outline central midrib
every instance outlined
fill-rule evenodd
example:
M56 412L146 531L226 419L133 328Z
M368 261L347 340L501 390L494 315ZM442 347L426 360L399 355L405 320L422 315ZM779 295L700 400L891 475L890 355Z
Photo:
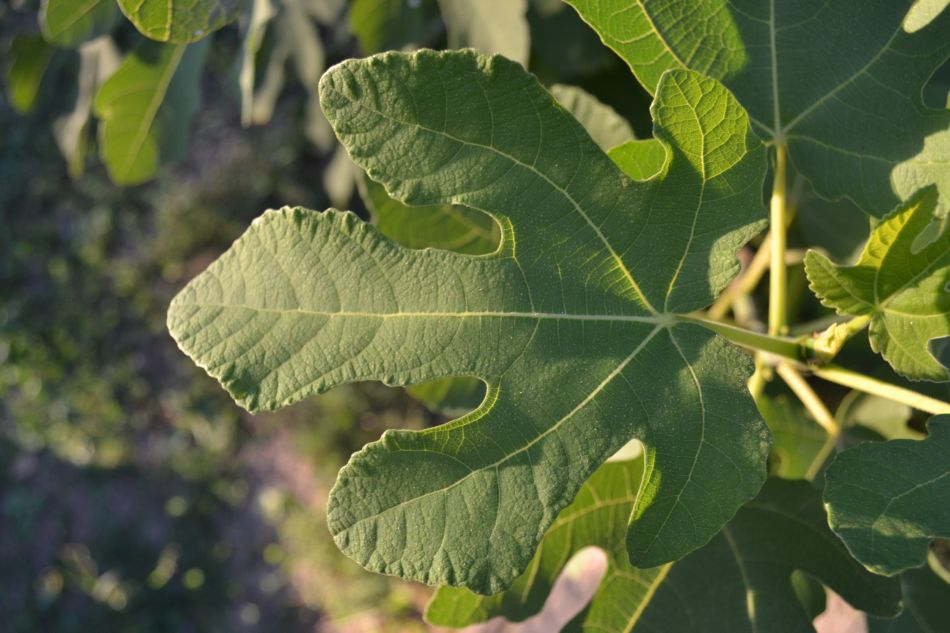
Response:
M779 100L778 75L778 68L776 36L775 0L771 0L770 5L770 18L769 22L770 32L770 42L773 108L773 134L777 141L784 145L785 142L785 131L782 130L781 123L781 109Z
M410 311L388 312L334 311L324 311L299 308L268 308L243 304L225 303L181 303L175 304L180 307L234 309L242 309L258 312L280 314L299 314L327 318L333 317L386 319L403 318L509 318L515 319L626 322L648 323L657 325L670 323L673 315L663 314L652 316L589 314L516 311Z

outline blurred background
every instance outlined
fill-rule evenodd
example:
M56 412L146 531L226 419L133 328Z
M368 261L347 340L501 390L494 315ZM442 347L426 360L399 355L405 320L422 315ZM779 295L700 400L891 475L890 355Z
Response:
M250 416L233 404L222 389L179 351L165 329L165 311L173 294L219 255L264 209L286 205L349 208L370 219L360 194L361 178L338 147L315 103L316 77L333 62L386 49L444 48L452 37L437 2L310 0L249 2L240 20L214 34L199 81L200 100L185 147L142 184L120 187L94 145L100 123L86 112L79 133L65 125L89 97L80 75L90 47L56 48L41 41L37 1L0 2L3 91L0 95L0 633L324 631L428 631L420 618L429 589L367 573L338 552L325 527L325 503L337 471L354 451L389 427L419 428L443 421L401 391L371 384L342 387L276 414ZM649 135L648 99L626 68L558 1L525 3L526 61L545 83L579 84L624 116L639 134ZM129 23L116 23L108 44L120 58L143 39ZM239 78L251 57L251 88ZM248 35L256 23L259 42L249 51ZM271 6L268 21L253 4Z

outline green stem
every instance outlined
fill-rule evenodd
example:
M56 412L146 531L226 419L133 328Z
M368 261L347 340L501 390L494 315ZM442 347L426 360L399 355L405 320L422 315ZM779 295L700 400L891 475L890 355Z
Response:
M945 402L905 388L901 387L840 367L832 365L828 365L813 370L814 375L825 380L867 393L883 397L935 415L940 414L950 414L950 403Z
M772 335L782 334L785 325L787 306L787 272L785 257L787 239L786 196L786 147L782 144L776 144L775 164L772 194L770 202L770 222L771 234L768 333Z
M815 419L818 424L830 435L836 436L840 434L840 427L830 412L802 375L790 365L783 363L778 365L776 371Z
M754 356L755 369L747 384L749 391L761 412L762 408L760 401L763 394L766 382L766 375L769 370L764 364L762 354L758 353Z
M746 329L720 322L693 316L680 316L680 320L696 323L704 326L714 331L730 341L739 345L756 351L769 353L793 361L800 362L812 356L810 348L806 343L790 338L763 334Z
M763 377L761 372L777 362L767 363L768 354L796 363L802 364L816 355L809 341L765 334L696 316L685 315L677 317L678 321L702 325L738 345L757 352L756 373L750 380L750 387L754 395L761 392ZM834 365L826 365L811 369L813 374L825 380L867 393L893 400L932 414L950 414L950 403Z
M812 460L805 474L807 479L812 480L833 451L841 431L841 427L827 407L801 374L795 369L786 363L782 363L775 369L778 374L798 398L816 421L826 432L827 436L821 447Z

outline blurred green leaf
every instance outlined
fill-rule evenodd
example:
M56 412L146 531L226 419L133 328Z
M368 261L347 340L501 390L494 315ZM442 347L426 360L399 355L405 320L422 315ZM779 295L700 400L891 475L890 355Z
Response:
M461 48L472 47L488 54L500 54L527 67L530 48L530 38L529 27L526 17L528 0L438 0L442 18L446 25L449 48Z
M72 48L84 42L109 33L113 30L120 16L116 0L42 0L39 19L42 32L47 41L59 47Z
M372 214L381 233L406 247L416 249L430 247L470 254L487 254L497 250L501 237L500 228L497 222L487 214L460 206L444 205L409 206L399 202L388 195L381 185L364 176L361 186L364 201Z
M788 479L812 479L822 464L815 462L820 459L826 444L829 440L828 434L819 426L798 401L787 394L783 393L771 396L766 394L756 401L760 410L773 435L772 460L773 472L780 477Z
M835 419L844 430L857 426L873 430L885 439L923 439L926 435L908 426L913 411L909 406L881 397L852 390L842 401L835 412Z
M244 126L265 123L270 119L276 94L270 101L266 116L257 115L255 105L255 88L257 72L257 60L268 24L277 15L278 10L274 5L272 0L250 0L250 12L248 21L245 27L238 73L238 81L241 94L241 121ZM282 64L279 69L282 84L283 69ZM267 72L277 72L270 68ZM279 87L275 92L279 92Z
M800 234L804 244L812 248L824 249L834 260L850 263L857 259L870 234L871 226L868 216L849 200L845 199L830 201L818 196L803 177L797 176L793 181L794 206L795 210L794 225Z
M255 0L244 40L239 76L242 98L242 124L247 125L260 125L271 121L278 98L285 89L287 63L291 62L297 79L307 95L304 111L302 129L307 138L325 153L332 150L336 144L332 131L320 109L317 85L326 65L326 53L317 26L301 0L282 0L279 6L273 4L273 0ZM273 45L265 52L261 50L261 44L268 29L272 34ZM353 187L352 176L348 187Z
M827 609L827 594L824 585L813 577L797 570L791 573L791 583L796 596L805 609L807 618L812 621Z
M201 39L231 22L237 17L242 4L241 0L117 0L120 9L142 34L154 40L175 43L190 43Z
M94 100L94 112L100 119L100 154L113 181L122 185L135 185L151 179L162 165L180 158L186 153L190 120L199 107L201 93L199 80L208 46L207 42L192 44L161 44L144 40L125 60L120 67L101 87Z
M558 102L576 118L602 150L606 152L611 149L635 138L634 133L628 122L609 106L602 103L595 97L580 87L561 84L549 86L549 90Z
M440 379L410 386L406 389L411 395L433 411L449 417L459 417L477 408L480 403L484 400L486 391L485 383L475 378L457 377L453 378Z
M11 44L11 51L12 62L7 73L7 82L10 101L14 108L21 113L27 113L34 108L42 80L54 50L41 36L20 34L13 37Z
M532 59L532 71L537 72L542 70L539 66L555 75L558 81L575 80L602 70L609 66L612 55L602 44L596 35L578 17L576 13L560 0L530 0L528 16L531 33Z
M103 82L114 73L120 62L119 53L110 37L101 37L95 40L82 44L79 49L80 63L77 78L76 96L71 110L53 122L53 133L57 144L66 161L69 175L77 179L83 173L90 132L89 125L94 96Z
M438 6L435 0L353 0L350 10L350 21L351 29L358 41L363 54L368 55L388 50L403 50L414 48L427 41L440 26Z

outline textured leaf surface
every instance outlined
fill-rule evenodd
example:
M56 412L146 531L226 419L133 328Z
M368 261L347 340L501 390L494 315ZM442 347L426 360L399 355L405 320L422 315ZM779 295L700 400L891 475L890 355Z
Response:
M241 0L117 0L120 9L142 34L154 40L163 42L186 43L197 41L228 24L236 18L242 4Z
M710 543L680 561L647 570L631 567L622 546L624 518L633 504L642 465L640 461L604 464L583 487L573 504L564 510L547 533L528 569L506 593L485 597L460 588L440 587L427 608L426 617L433 624L461 627L499 616L518 622L540 611L564 565L576 551L593 544L606 552L609 566L590 604L565 630L606 632L655 631L716 633L814 631L804 605L796 597L791 578L793 570L803 570L822 581L857 607L892 616L899 608L900 593L896 581L865 572L828 529L817 489L802 481L769 480L757 498L743 507L734 518Z
M380 232L397 242L411 248L431 247L471 254L486 254L496 250L500 240L500 227L489 215L463 207L450 205L407 206L390 197L381 185L363 177L361 184L361 195L368 208L373 214ZM548 88L554 96L584 127L599 146L605 151L635 137L630 125L612 109L579 87L557 84ZM457 377L433 381L409 387L408 392L430 409L441 414L457 416L474 409L485 397L484 383L474 378ZM651 140L661 155L665 157L665 151L658 141ZM656 175L662 166L661 162L648 176Z
M35 105L41 84L54 50L41 36L20 34L12 38L10 49L12 61L7 72L7 81L10 101L14 108L22 114L31 111Z
M120 14L115 0L44 0L41 5L39 18L42 32L47 41L57 46L68 48L76 47L83 42L108 33L114 28Z
M823 303L840 314L870 317L869 335L872 349L880 353L899 372L912 379L948 380L947 370L934 356L929 346L932 339L950 335L950 292L946 289L950 279L950 231L944 230L927 244L921 235L934 221L936 191L932 187L924 190L900 206L877 225L857 262L852 266L836 265L815 250L806 254L805 267L811 288Z
M865 443L839 454L826 473L825 501L828 507L831 527L847 545L852 554L867 567L875 572L889 575L924 564L931 539L950 537L950 463L947 458L950 453L950 416L936 416L928 423L929 437L923 441L899 440Z
M439 0L442 18L446 25L449 48L472 47L489 54L497 53L527 66L530 49L530 33L526 16L528 0L481 0L474 2L467 0Z
M379 231L396 242L410 248L436 248L470 254L487 254L497 250L501 237L500 226L489 216L482 212L459 206L445 205L407 206L390 197L382 186L364 175L360 179L360 194L369 211L373 214ZM439 379L408 387L408 392L434 412L455 417L472 410L484 399L485 386L479 379L467 377L456 377Z
M361 189L362 198L375 218L380 232L402 245L412 248L431 247L471 254L486 254L496 250L500 241L500 226L487 214L460 206L446 205L407 206L390 197L381 185L364 177ZM572 114L604 151L624 143L635 137L627 121L612 109L579 87L558 84L550 87L552 94L562 106ZM665 151L659 141L651 140L650 144L658 149L660 154L665 157ZM662 162L648 175L653 176L661 170Z
M673 316L706 306L737 271L736 250L762 227L761 189L765 154L736 101L717 83L688 72L674 72L661 84L654 109L656 136L669 146L672 157L663 175L644 184L629 180L538 82L515 62L469 52L389 54L341 63L321 79L321 102L335 130L355 161L398 200L411 205L456 204L490 213L504 226L500 250L486 257L399 247L351 215L288 210L267 213L212 267L183 290L170 308L169 327L181 346L249 409L276 409L343 382L371 379L405 385L459 374L481 378L489 385L485 402L472 415L424 432L390 432L352 457L332 493L328 513L329 527L341 549L369 569L435 584L465 585L484 593L502 590L523 571L550 523L599 464L635 436L647 445L648 470L627 537L632 558L646 567L676 558L705 543L759 488L764 477L769 436L744 385L751 370L749 357L704 328Z
M950 55L950 10L920 12L907 24L904 20L915 0L870 0L857 7L852 0L786 2L767 0L566 0L630 66L646 89L653 91L664 69L688 67L725 82L748 111L760 137L787 144L790 160L824 198L850 197L866 212L880 217L926 184L939 184L941 209L950 208L950 112L928 110L921 100L921 90L932 74Z
M634 133L628 122L609 106L601 102L595 97L583 89L576 86L556 84L550 87L550 92L584 127L594 140L605 152L617 146L634 139Z
M459 206L439 205L408 207L389 196L381 185L365 177L361 183L361 194L368 208L373 214L380 232L397 242L411 248L432 247L472 254L486 254L496 250L500 240L500 226L486 214ZM623 117L579 87L560 84L549 87L552 94L584 127L599 146L605 151L634 138L633 130ZM408 392L432 410L445 415L460 415L473 409L484 399L484 384L478 379L459 377L437 380L409 387ZM665 151L659 141L651 140L661 156L665 159ZM662 161L646 176L650 177L661 171Z
M946 577L949 572L943 571L943 578L935 570L940 563L931 559L931 566L907 571L900 576L903 597L904 609L898 617L893 619L868 618L868 633L936 633L950 630L950 581Z
M208 42L172 45L146 41L139 45L100 89L93 104L95 114L100 118L100 153L114 183L126 185L139 184L152 178L162 164L179 158L186 152L190 119L198 108L200 99L199 80Z

